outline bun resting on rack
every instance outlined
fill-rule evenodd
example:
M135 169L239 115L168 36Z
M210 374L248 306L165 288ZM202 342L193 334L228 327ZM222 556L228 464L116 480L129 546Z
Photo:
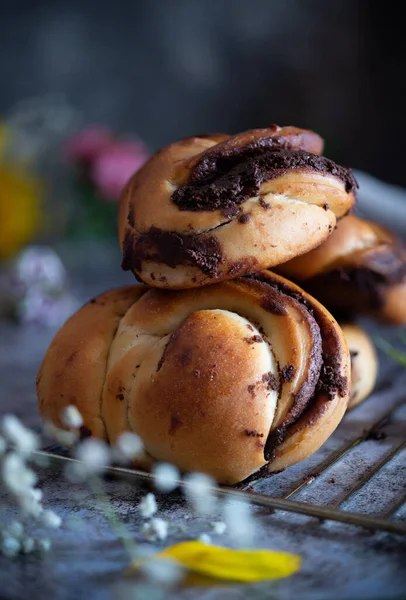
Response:
M132 430L141 437L146 451L136 464L147 469L153 461L173 462L182 472L197 471L208 473L221 483L232 484L280 470L304 459L317 450L337 427L347 408L350 385L350 355L340 327L323 306L282 277L266 271L257 275L184 291L167 291L138 286L120 289L99 296L82 308L63 326L52 342L39 371L37 386L39 409L43 419L61 427L60 414L66 405L75 404L83 416L86 433L114 443L123 431Z
M121 196L119 222L119 237L123 255L122 268L133 272L138 279L151 286L172 289L192 288L253 273L288 260L317 246L332 232L338 218L346 214L354 203L356 182L350 170L339 166L329 159L319 156L323 148L323 141L316 133L292 127L274 127L252 130L233 136L218 134L192 137L167 146L153 156L130 180Z
M333 234L318 248L277 267L279 273L296 281L317 298L335 314L341 313L346 316L357 313L370 315L385 322L396 324L406 324L406 243L385 228L373 222L350 215L341 220Z
M375 385L378 371L378 363L376 351L371 339L365 330L358 326L352 323L344 323L341 326L350 351L351 363L351 390L348 408L352 408L359 404L370 395Z

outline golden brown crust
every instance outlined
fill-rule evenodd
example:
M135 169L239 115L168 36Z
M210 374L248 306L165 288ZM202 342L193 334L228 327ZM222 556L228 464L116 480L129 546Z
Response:
M159 152L130 180L120 199L119 237L123 255L123 268L132 271L149 286L171 289L191 288L260 271L310 250L325 240L335 226L336 219L347 213L354 201L354 182L349 172L318 156L323 146L321 138L315 133L295 128L274 126L268 129L252 130L235 136L191 138L172 144Z
M359 404L369 396L375 386L378 368L378 362L375 348L369 336L362 328L352 323L346 323L341 326L350 351L351 361L351 393L348 408L353 408Z
M277 267L277 271L283 275L299 282L308 291L334 312L357 313L369 314L381 320L395 324L406 324L406 244L386 229L375 223L350 215L340 221L335 232L322 244L314 250Z
M84 417L85 425L93 435L114 442L123 430L133 430L143 439L146 452L152 459L172 462L184 471L204 471L223 483L234 484L265 468L270 471L281 469L307 457L326 440L338 424L346 409L349 395L350 365L348 349L339 326L323 307L288 281L267 271L251 278L238 279L202 288L175 292L134 286L103 295L74 315L56 336L41 366L38 385L39 406L42 418L61 426L59 415L64 406L75 403ZM143 458L140 466L149 467Z
M84 426L92 436L106 439L106 433L100 410L100 399L105 380L107 360L110 347L120 321L129 308L147 289L142 286L129 286L107 292L90 301L69 319L54 338L44 358L37 377L37 391L39 410L43 418L52 422L58 427L63 427L61 420L62 411L66 406L73 405L78 407L83 418Z

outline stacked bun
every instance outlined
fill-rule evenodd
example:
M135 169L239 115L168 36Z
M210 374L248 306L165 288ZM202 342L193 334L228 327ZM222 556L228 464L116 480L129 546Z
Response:
M37 385L40 412L44 420L63 428L60 417L65 406L76 404L83 417L85 433L114 443L122 432L132 430L142 438L145 451L136 464L147 469L156 461L172 462L183 471L203 471L226 485L281 470L308 457L322 445L338 425L347 408L351 390L351 358L346 338L358 347L353 352L353 366L367 355L364 333L351 327L343 330L324 306L290 281L267 270L311 251L330 237L338 221L348 213L355 201L356 182L351 172L322 156L323 142L316 133L296 128L274 126L231 136L221 134L191 137L162 149L128 182L120 202L119 233L124 269L131 270L142 283L102 294L73 315L53 340L40 369ZM354 403L370 389L372 383L358 380Z

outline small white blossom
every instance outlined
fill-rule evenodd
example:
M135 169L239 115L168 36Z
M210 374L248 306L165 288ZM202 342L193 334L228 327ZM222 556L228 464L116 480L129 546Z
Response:
M78 436L77 431L69 431L58 428L54 424L50 422L46 422L44 425L44 433L53 440L57 442L63 446L70 447L74 445L77 440Z
M141 501L138 508L140 513L143 518L149 518L157 512L157 505L155 495L149 492Z
M66 427L70 427L76 429L80 428L83 424L83 420L81 415L79 411L75 405L66 406L62 412L61 419L63 423Z
M4 483L10 492L17 496L24 495L35 484L37 479L35 474L31 469L27 468L24 461L20 455L14 452L11 452L4 457L2 468L2 475Z
M45 527L54 528L59 528L62 522L62 521L61 517L51 510L45 510L41 516L41 521Z
M222 522L214 522L210 525L212 525L213 533L217 534L218 535L222 535L226 532L227 528L227 527L226 523Z
M127 461L133 460L143 452L143 443L140 437L134 433L129 431L124 431L126 432L121 433L116 442L116 449L119 459Z
M32 553L35 547L35 542L33 538L29 537L26 537L22 540L21 545L21 552L24 554L28 554Z
M76 455L80 462L81 460L86 469L89 474L101 472L110 462L110 453L107 444L101 440L94 438L88 438L78 445Z
M182 579L184 571L183 567L178 563L167 559L163 560L155 559L152 558L147 560L141 567L141 571L151 580L160 584L173 585L177 583Z
M7 446L5 439L1 436L0 437L0 456L1 456L5 453Z
M198 539L201 543L209 545L210 543L211 545L211 539L209 535L205 533L204 533L200 535Z
M38 436L24 426L16 416L12 415L4 415L2 422L2 428L4 437L12 444L19 453L28 455L38 449L39 445L39 441Z
M7 557L13 557L17 555L20 551L21 546L19 540L11 536L7 536L2 539L0 546L0 553Z
M36 488L32 488L34 489L27 490L27 492L17 498L18 503L21 510L24 515L28 515L37 518L43 514L44 510L41 504L42 495L42 491Z
M240 501L236 501L228 500L224 506L224 514L225 520L229 534L238 545L250 545L253 541L255 533L255 523L250 511L250 507L248 503Z
M7 533L12 537L17 538L15 539L20 539L23 537L24 533L24 528L21 522L14 520L13 520L7 528Z
M149 541L165 540L167 536L168 532L168 523L164 520L160 518L154 518L150 521L145 523L142 527L142 532L145 538Z
M188 501L197 512L203 515L211 514L215 510L216 498L214 493L214 489L216 485L215 481L208 475L201 473L193 473L188 475L184 479L184 492Z
M47 552L51 549L52 543L50 539L48 538L43 538L36 541L36 546L40 552Z
M168 493L174 490L178 485L180 474L178 470L174 465L167 463L159 463L153 466L152 471L155 477L155 487L161 492Z

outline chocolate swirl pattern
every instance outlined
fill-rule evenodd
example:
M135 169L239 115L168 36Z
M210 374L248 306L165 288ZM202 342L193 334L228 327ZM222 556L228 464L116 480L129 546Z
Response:
M275 125L268 129L257 129L233 136L220 135L193 137L168 146L159 152L131 179L123 193L120 204L119 236L123 254L123 268L134 272L137 278L151 286L172 289L192 288L257 272L288 260L317 246L330 234L339 218L346 214L354 203L356 182L350 171L321 156L323 141L316 133L291 127L279 127Z
M122 431L132 430L142 438L146 452L138 464L147 469L154 460L169 461L184 471L204 471L222 483L235 484L252 476L277 471L304 459L320 447L340 422L349 402L350 360L347 344L336 321L319 303L283 278L267 271L251 277L222 282L203 288L180 291L167 291L139 286L124 288L103 294L86 305L67 322L54 339L45 357L38 376L37 389L41 416L61 428L60 413L66 405L76 404L84 418L85 433L114 442Z
M406 324L406 243L379 224L350 215L340 221L334 233L317 249L277 267L278 272L296 281L335 313L350 314L368 314L388 323L399 324Z

